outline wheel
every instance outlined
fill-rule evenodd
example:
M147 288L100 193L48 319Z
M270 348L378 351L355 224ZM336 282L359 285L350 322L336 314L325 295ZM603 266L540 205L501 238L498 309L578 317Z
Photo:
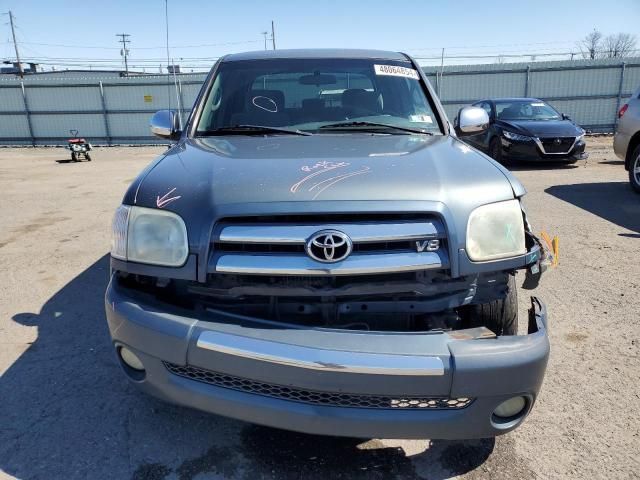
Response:
M500 163L503 163L502 149L499 137L494 137L490 142L489 151L489 155L495 160Z
M91 161L92 160L90 155L89 153L85 153L85 158L87 161Z
M629 167L629 180L632 187L637 193L640 193L640 145L633 151Z
M508 285L507 283L508 291L506 297L502 299L483 304L470 306L469 317L469 324L470 328L484 326L490 329L498 336L507 335L517 335L518 319L517 286L516 288L515 275L509 275Z
M74 152L72 152L71 155L71 160L75 162L78 161L77 154Z

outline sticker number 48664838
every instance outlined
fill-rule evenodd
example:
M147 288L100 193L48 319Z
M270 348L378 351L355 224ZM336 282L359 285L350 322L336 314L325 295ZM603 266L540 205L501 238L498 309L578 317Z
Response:
M374 68L376 75L384 75L404 77L408 78L417 79L419 78L418 73L415 69L408 68L400 66L390 65L384 65L374 64Z

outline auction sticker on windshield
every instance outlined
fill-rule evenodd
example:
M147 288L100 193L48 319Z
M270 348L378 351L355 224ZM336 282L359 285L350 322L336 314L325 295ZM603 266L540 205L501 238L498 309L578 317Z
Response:
M383 75L396 76L415 79L417 80L419 77L418 72L414 69L399 66L391 65L384 65L374 64L374 70L377 75Z

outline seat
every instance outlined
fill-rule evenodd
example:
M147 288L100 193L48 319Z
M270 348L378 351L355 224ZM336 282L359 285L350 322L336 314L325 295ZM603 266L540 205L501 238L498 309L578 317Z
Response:
M245 100L245 111L240 113L233 114L230 122L234 125L252 125L275 126L283 126L289 124L289 115L284 112L285 100L284 93L280 90L252 90L247 93Z
M328 112L326 108L325 99L309 98L307 99L303 99L301 103L301 117L302 121L309 122L320 121L328 119Z
M498 116L499 119L514 119L519 117L520 115L520 106L516 104L514 104L502 110Z
M362 89L347 89L342 94L342 107L344 108L346 115L352 117L356 116L377 115L382 113L382 100L380 95L376 92L369 91Z

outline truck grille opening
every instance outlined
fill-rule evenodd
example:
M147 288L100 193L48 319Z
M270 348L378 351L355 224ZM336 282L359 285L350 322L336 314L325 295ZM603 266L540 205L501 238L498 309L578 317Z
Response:
M389 396L354 394L338 392L325 392L309 390L261 382L208 370L193 366L182 366L170 363L164 362L165 367L173 374L196 381L224 388L283 400L316 405L342 407L379 409L461 409L467 407L474 399L468 398L427 397L400 396L396 397Z
M355 330L398 331L421 331L457 328L460 319L453 307L464 304L466 298L476 293L476 285L468 279L453 279L445 272L410 272L385 275L370 275L351 277L280 276L230 275L210 274L206 284L189 284L186 288L188 293L193 296L210 312L231 313L266 320L303 326L317 326Z
M200 320L206 321L209 317L218 319L227 315L240 315L254 321L275 322L303 327L322 327L351 330L376 331L409 331L454 330L465 328L466 314L465 306L474 303L484 303L506 296L508 273L501 272L470 277L451 278L447 272L409 272L390 275L370 275L350 277L284 276L276 277L268 276L213 274L208 275L206 283L122 274L117 277L118 285L152 296L159 301L198 312Z

